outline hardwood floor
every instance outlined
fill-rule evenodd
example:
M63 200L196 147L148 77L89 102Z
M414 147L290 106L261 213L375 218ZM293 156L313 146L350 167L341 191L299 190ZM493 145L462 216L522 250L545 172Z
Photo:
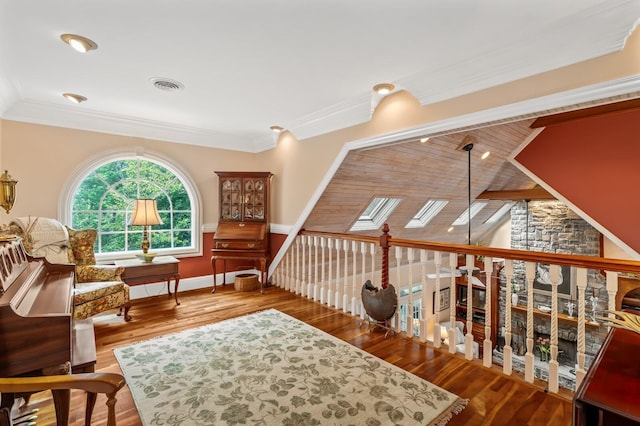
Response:
M97 372L121 372L112 350L131 343L270 308L274 308L308 323L469 400L468 406L451 420L449 425L571 425L571 403L569 399L546 393L539 387L505 376L493 369L484 368L479 361L468 362L463 358L401 336L384 337L384 331L374 330L370 334L365 326L361 327L357 318L277 288L267 288L263 296L258 292L244 293L234 291L233 286L219 287L215 294L211 294L209 289L180 293L181 306L176 306L174 300L164 295L133 301L131 312L134 321L127 323L113 314L94 319L97 350ZM141 424L129 390L127 386L118 393L117 412L119 426L132 426ZM30 407L41 407L38 425L55 424L52 406L48 391L33 395ZM70 425L82 425L84 416L84 393L73 390ZM91 424L106 425L106 397L99 394Z

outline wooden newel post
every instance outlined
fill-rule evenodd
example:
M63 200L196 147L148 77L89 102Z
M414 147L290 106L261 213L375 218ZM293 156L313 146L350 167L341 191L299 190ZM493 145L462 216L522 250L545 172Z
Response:
M382 268L381 266L382 283L381 285L383 289L387 288L389 284L389 253L390 241L392 237L389 234L389 227L386 222L383 226L383 233L380 237L380 245L382 249Z

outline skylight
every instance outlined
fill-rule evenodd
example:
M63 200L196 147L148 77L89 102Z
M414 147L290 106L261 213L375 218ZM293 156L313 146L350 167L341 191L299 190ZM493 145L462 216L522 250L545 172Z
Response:
M401 201L399 198L376 197L371 202L354 225L351 227L350 231L377 230L388 218Z
M513 202L509 202L504 204L503 204L496 212L483 223L487 224L492 224L497 222L503 218L506 213L510 211L512 207L515 203Z
M418 228L425 227L444 207L448 204L448 200L428 200L425 204L408 223L404 228Z
M485 207L489 203L485 201L474 201L470 207L471 211L470 215L471 219ZM469 219L469 207L451 224L455 226L468 224Z

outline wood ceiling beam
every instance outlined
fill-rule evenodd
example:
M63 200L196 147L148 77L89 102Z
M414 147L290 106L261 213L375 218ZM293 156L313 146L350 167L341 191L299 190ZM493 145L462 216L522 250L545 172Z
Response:
M640 108L640 99L632 99L630 100L603 105L586 108L578 110L549 115L537 118L530 126L530 128L538 128L594 116L612 113L627 110Z
M513 201L526 200L554 200L557 198L543 188L539 186L530 189L518 190L487 191L485 191L475 198L477 199L498 200L509 200Z

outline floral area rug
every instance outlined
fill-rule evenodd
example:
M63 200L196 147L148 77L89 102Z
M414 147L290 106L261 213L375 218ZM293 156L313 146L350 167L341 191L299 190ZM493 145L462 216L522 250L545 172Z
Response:
M115 349L115 353L132 394L144 425L385 425L442 425L466 406L467 401L420 378L277 310L268 310Z

